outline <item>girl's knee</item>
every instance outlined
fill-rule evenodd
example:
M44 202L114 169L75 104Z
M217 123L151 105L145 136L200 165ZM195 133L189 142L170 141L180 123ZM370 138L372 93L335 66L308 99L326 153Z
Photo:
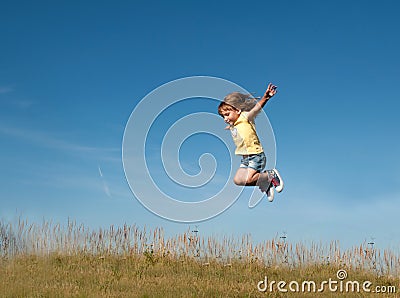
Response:
M234 177L233 181L236 185L241 186L252 185L254 183L253 178L254 177Z
M241 186L245 185L246 183L246 181L240 177L234 177L233 181L236 185Z

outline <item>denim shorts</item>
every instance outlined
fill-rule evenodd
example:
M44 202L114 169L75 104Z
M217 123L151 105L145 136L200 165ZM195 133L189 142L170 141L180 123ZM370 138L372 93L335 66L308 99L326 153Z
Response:
M264 168L266 165L266 157L263 151L262 153L249 155L242 156L240 167L243 168L251 168L257 171L257 172L261 172Z

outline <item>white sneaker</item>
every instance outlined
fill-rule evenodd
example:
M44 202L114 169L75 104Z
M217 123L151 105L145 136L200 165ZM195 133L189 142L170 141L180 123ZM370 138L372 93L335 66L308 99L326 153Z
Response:
M283 180L280 175L277 169L267 170L271 183L274 187L279 194L283 189L284 185L284 184Z
M269 202L272 202L274 199L274 187L272 187L272 184L271 184L266 191L266 194Z

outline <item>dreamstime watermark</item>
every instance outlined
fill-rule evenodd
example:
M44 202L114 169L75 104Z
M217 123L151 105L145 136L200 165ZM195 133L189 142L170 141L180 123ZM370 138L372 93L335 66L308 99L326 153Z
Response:
M396 293L396 287L389 285L381 285L373 286L372 282L367 280L363 281L346 280L348 276L346 271L341 269L337 271L337 279L328 278L328 280L324 280L320 282L316 282L311 280L306 280L301 282L295 281L277 281L273 280L269 281L267 276L265 276L264 280L260 280L257 285L258 292L280 292L284 293L289 292L301 293L318 292L326 292L324 291L343 293Z
M220 78L203 76L181 78L167 83L148 93L135 107L130 116L125 128L122 147L122 159L126 178L135 197L150 211L164 218L179 222L197 222L216 216L232 205L243 191L243 187L235 186L232 181L239 163L234 162L234 145L229 132L223 129L225 125L217 112L218 103L229 93L236 91L244 93L250 93L239 85ZM221 175L217 177L218 161L214 156L212 148L198 157L196 162L201 170L194 175L187 172L181 164L180 156L185 144L191 137L201 135L211 138L217 138L229 155L229 175L225 175L222 182ZM264 149L268 155L267 166L271 168L275 167L276 159L276 152L275 139L272 128L266 115L263 111L257 118L257 131L263 144ZM173 120L166 131L160 120L171 107L184 104L189 100L193 99L204 102L208 107L201 111L189 111ZM191 188L190 201L180 200L167 192L168 188L167 182L180 187L185 191ZM264 195L255 187L249 199L249 207L253 207L259 203ZM161 142L155 142L151 140L157 130L164 131ZM213 179L218 179L219 190L215 191L215 186L211 189L206 188ZM196 200L195 190L201 189L208 196ZM160 159L160 164L154 165L156 159ZM153 147L161 143L160 148Z

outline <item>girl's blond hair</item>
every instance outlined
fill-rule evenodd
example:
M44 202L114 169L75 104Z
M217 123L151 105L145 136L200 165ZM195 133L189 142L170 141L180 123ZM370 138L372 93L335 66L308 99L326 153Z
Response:
M228 105L236 109L236 110L245 111L245 112L249 111L255 106L257 102L255 98L250 94L243 94L239 92L233 92L227 95L226 95L223 101L219 106L218 111L221 115L222 110L227 108L227 104Z
M250 94L244 94L237 92L233 92L227 95L226 95L223 101L239 110L244 111L249 111L255 106L257 102L254 97Z

